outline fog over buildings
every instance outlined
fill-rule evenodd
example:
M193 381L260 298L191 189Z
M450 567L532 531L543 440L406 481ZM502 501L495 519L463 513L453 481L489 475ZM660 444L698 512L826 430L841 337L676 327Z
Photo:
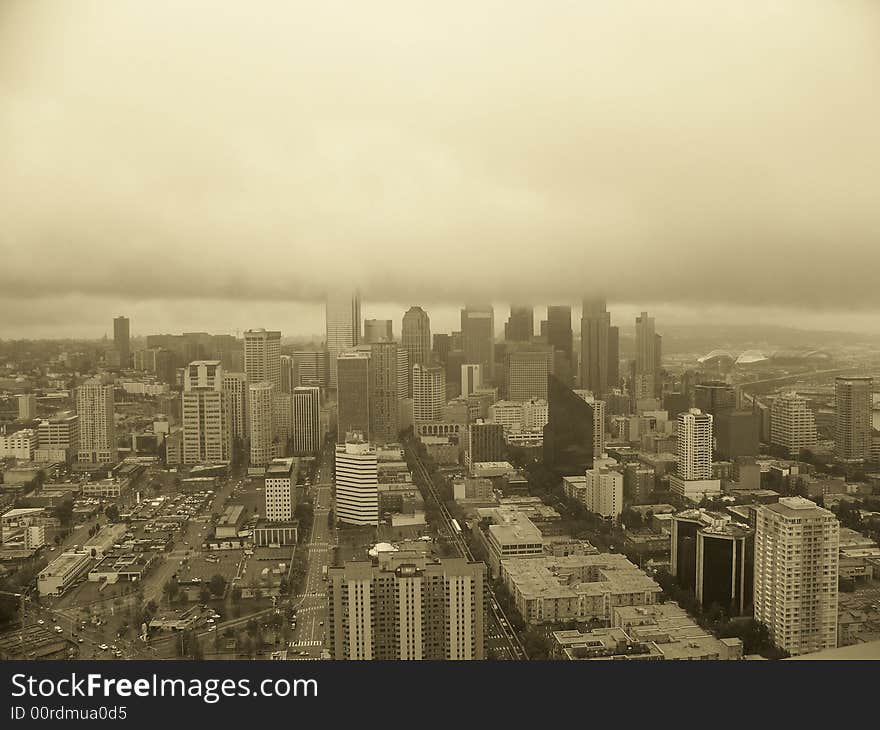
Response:
M657 312L667 322L717 313L718 317L876 331L880 167L879 8L874 2L674 2L592 3L485 2L463 5L400 2L241 5L194 2L170 5L127 1L62 3L8 0L0 5L0 173L1 337L101 336L110 312L126 311L142 334L173 320L180 328L230 332L258 321L287 332L320 333L323 295L334 284L359 287L367 316L387 316L418 302L442 330L451 328L461 300L578 302L598 281L613 302Z

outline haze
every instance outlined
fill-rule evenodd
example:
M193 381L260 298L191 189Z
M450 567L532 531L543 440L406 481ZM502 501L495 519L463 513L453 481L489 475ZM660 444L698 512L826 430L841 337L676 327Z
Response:
M257 3L4 0L0 13L0 337L103 335L115 314L130 315L134 332L280 327L287 333L322 331L320 301L329 286L359 287L367 316L398 315L412 303L435 307L453 327L455 307L467 300L565 302L602 290L627 313L645 307L700 321L711 311L729 321L749 317L876 331L880 261L880 6L870 0L746 2L385 2Z

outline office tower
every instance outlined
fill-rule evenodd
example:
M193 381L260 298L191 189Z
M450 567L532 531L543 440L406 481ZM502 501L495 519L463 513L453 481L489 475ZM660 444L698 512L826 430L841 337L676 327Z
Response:
M654 372L659 374L662 369L662 336L655 333L654 338L655 342L654 349Z
M360 432L366 441L370 439L370 353L366 351L340 353L337 358L337 443L344 443L349 432Z
M666 391L662 397L662 409L666 411L670 420L677 420L678 415L689 410L690 404L690 400L687 394L682 392Z
M548 347L534 350L515 350L508 353L507 358L507 395L510 400L517 401L523 401L533 399L547 400L547 387L548 377L553 371L553 353Z
M460 386L460 393L462 397L468 397L482 387L482 368L480 364L462 364L460 369L461 375Z
M446 394L445 371L440 365L432 366L416 364L413 368L413 423L417 425L421 423L442 420L444 406L446 402Z
M714 417L714 424L715 450L722 459L731 460L740 457L757 456L759 452L760 434L760 417L751 410L724 410Z
M475 463L502 461L505 457L504 425L480 420L469 425L467 431L467 440L465 457L467 466L472 469Z
M329 368L327 351L296 351L292 353L294 377L294 387L311 386L326 387L328 383L328 374Z
M571 319L571 306L548 306L547 325L546 331L547 343L554 352L554 374L570 386L573 381L572 374L573 360L573 337Z
M248 387L246 375L242 373L223 372L223 389L226 394L230 412L230 428L233 441L237 439L247 439L248 430L248 409L247 405Z
M290 394L295 386L296 382L295 362L292 356L288 355L281 355L279 359L280 361L280 392Z
M430 322L429 316L421 307L413 306L403 316L401 336L401 345L408 353L410 373L414 365L426 365L431 363L431 345ZM412 397L412 383L409 390Z
M360 343L360 330L361 314L360 299L358 294L344 294L336 292L328 294L325 305L326 327L326 346L329 361L328 382L329 387L333 388L337 387L337 364L338 356L356 346Z
M321 431L320 390L317 386L300 386L295 388L292 397L292 452L294 456L307 456L317 453L321 445L322 435Z
M548 378L548 422L544 429L543 460L546 466L557 473L566 475L583 474L587 469L592 467L594 451L594 431L595 413L593 407L555 376L551 374Z
M366 561L346 562L344 566L330 568L328 587L329 614L328 633L331 654L335 660L484 660L486 565L481 562L468 562L462 558L442 558L435 562L412 553L391 556L376 565Z
M651 495L655 488L656 471L653 467L643 465L637 461L624 464L624 492L626 500L636 504L647 504L651 502Z
M576 395L582 399L591 406L593 415L593 457L601 457L605 452L605 423L606 405L604 401L595 399L591 392L586 390L579 389L574 391Z
M409 383L411 376L409 364L409 357L407 351L401 347L397 347L397 387L398 399L405 399L409 397Z
M292 416L292 394L275 391L273 395L273 458L283 458L289 455L288 449L293 427Z
M836 647L837 641L839 524L833 513L802 497L783 497L776 503L757 507L754 572L754 617L766 626L775 645L793 655L798 655Z
M584 505L588 511L595 513L606 519L617 521L623 509L624 500L623 489L623 476L620 472L603 467L585 470L586 486L584 496Z
M398 441L399 423L398 343L391 341L384 341L371 344L369 368L370 386L370 402L369 407L371 443L379 445Z
M182 428L182 460L184 464L194 464L208 462L223 462L231 459L231 445L232 433L229 401L223 389L224 381L223 369L219 361L197 361L189 364L185 370L184 379L184 391L181 396Z
M76 414L69 412L61 412L41 421L37 429L39 450L47 455L45 461L63 460L69 463L76 458L80 443L79 428L79 418Z
M265 381L248 385L247 407L248 411L248 428L250 444L250 465L255 466L266 466L274 457L274 435L275 387L271 382Z
M446 359L451 348L451 339L449 334L441 333L433 334L433 345L432 349L435 359L442 364L446 364Z
M610 315L607 311L605 299L584 299L581 323L581 344L580 377L581 387L592 392L600 398L612 385L609 376L609 343Z
M114 391L112 385L104 385L97 379L92 379L79 386L76 391L76 410L79 417L80 441L77 461L81 463L114 463L117 459L114 415L115 409Z
M344 523L358 525L378 525L379 518L378 505L378 482L377 457L375 449L361 438L361 434L355 432L342 444L337 444L335 453L336 518Z
M18 420L25 421L35 420L37 411L37 398L35 394L23 394L17 396L18 414Z
M815 416L813 412L809 407L806 400L793 392L783 393L776 397L771 406L770 413L770 442L785 449L790 456L797 457L803 449L811 449L815 447L817 442L817 432Z
M481 376L488 382L494 382L494 310L490 305L484 306L468 306L461 310L461 337L464 362L479 364L481 368Z
M704 414L698 409L691 409L686 413L679 414L677 421L677 475L684 480L704 480L711 479L712 473L713 427L713 417L709 414Z
M620 387L620 361L619 338L619 328L611 325L608 329L608 349L607 381L609 389Z
M675 514L672 519L670 572L682 588L692 591L704 610L709 612L715 604L728 616L740 616L753 609L754 531L748 525L735 522L725 514L692 508Z
M288 522L292 520L296 507L294 471L294 458L276 458L271 461L266 469L264 481L265 517L268 522Z
M523 306L511 305L510 317L505 325L505 340L511 342L530 342L534 334L534 311L532 306Z
M393 320L367 319L364 322L364 336L363 340L364 344L371 344L393 340Z
M264 329L246 330L244 336L244 366L247 379L249 383L269 382L274 386L276 393L281 391L281 376L280 343L281 335L280 331L268 331Z
M647 312L642 312L636 319L636 374L654 374L657 368L656 353L655 321L653 317L649 317Z
M123 316L119 316L113 319L114 333L114 348L118 352L120 365L123 369L130 367L130 323L128 318Z
M836 410L835 423L835 454L840 461L859 462L870 459L872 436L872 395L873 381L871 377L835 377Z
M703 412L716 416L723 411L734 409L736 405L736 392L732 386L724 382L712 381L694 385L694 407L699 409Z

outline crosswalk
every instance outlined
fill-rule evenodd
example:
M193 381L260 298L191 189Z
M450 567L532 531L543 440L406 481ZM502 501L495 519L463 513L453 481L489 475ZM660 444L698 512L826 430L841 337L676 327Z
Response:
M288 648L308 647L317 646L322 646L323 642L319 640L309 640L307 641L303 641L289 642Z

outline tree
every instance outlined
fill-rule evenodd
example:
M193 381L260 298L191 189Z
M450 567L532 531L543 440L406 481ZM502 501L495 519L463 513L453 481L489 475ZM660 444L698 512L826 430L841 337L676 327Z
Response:
M203 603L207 603L212 597L212 593L208 586L203 584L200 590L199 595L199 600Z
M209 584L210 592L214 595L219 597L223 595L226 589L227 581L221 574L216 574L211 577Z
M170 579L163 587L163 594L168 602L171 603L175 602L179 594L179 585L175 579Z
M110 522L115 522L119 520L119 510L117 504L109 504L105 510L105 514L107 518Z
M242 589L238 586L233 586L232 590L230 595L233 603L237 603L241 601L242 595Z

